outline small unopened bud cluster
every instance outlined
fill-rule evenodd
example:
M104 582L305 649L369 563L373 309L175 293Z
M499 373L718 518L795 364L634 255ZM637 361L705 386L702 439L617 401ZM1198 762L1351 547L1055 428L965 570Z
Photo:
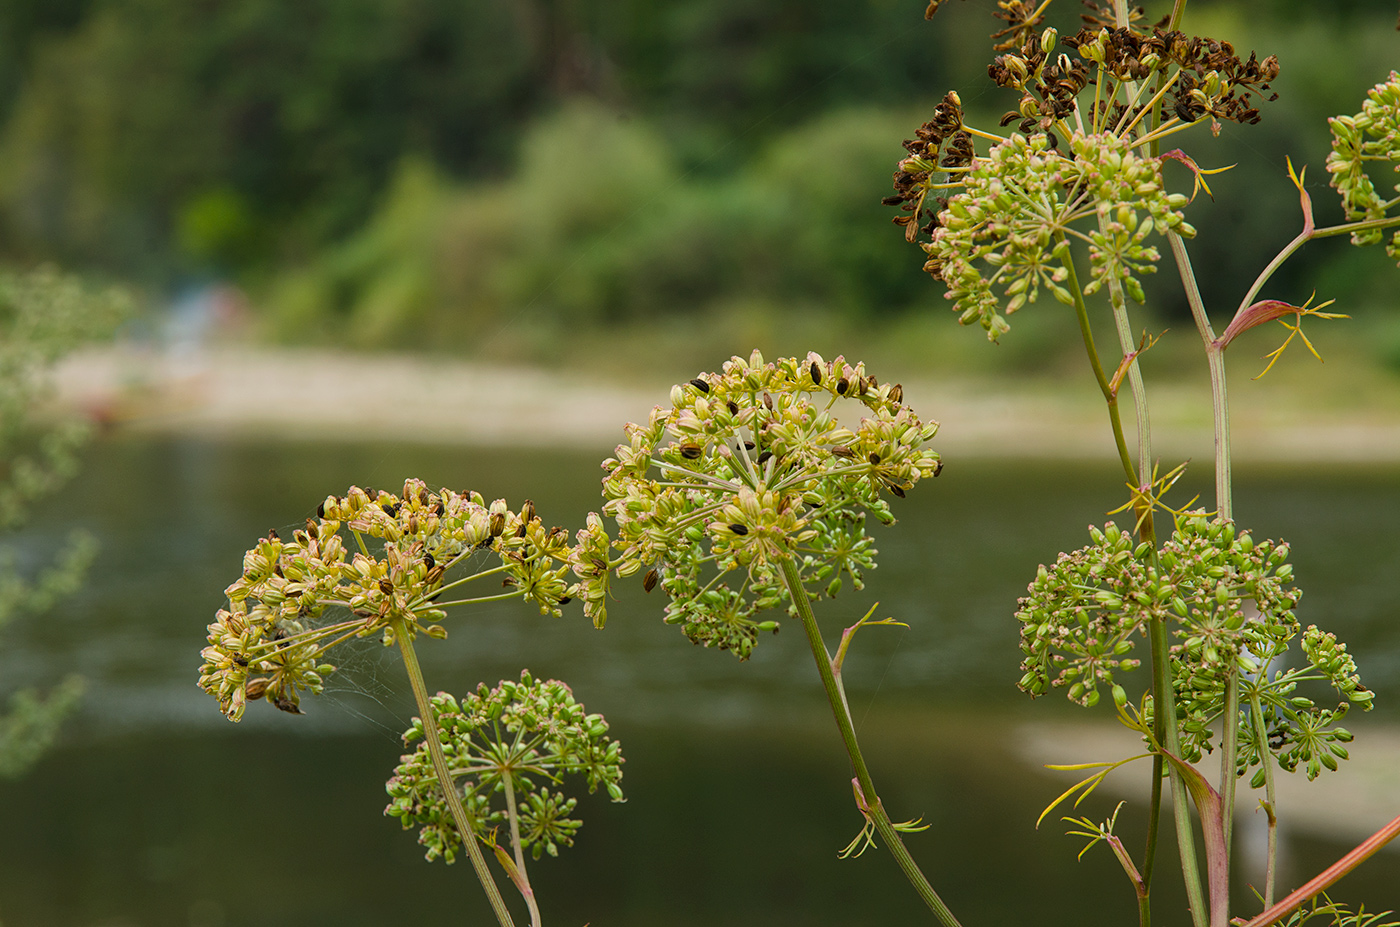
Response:
M889 496L901 497L922 478L938 475L939 455L925 447L938 425L922 423L904 404L902 386L881 383L860 365L813 355L767 363L757 351L748 358L733 357L719 373L707 373L671 389L671 408L656 408L645 425L627 425L628 442L604 463L604 510L618 525L619 575L645 570L647 590L659 584L668 596L667 622L679 624L694 642L729 650L746 659L762 630L777 630L777 622L756 620L758 613L788 600L781 577L782 563L793 560L812 595L839 590L844 574L859 588L862 572L874 566L875 550L864 533L867 514L890 524ZM843 399L863 414L858 423L843 424L833 413ZM583 577L603 561L595 554L574 569Z
M514 799L522 849L529 849L536 860L544 853L556 856L560 845L570 846L582 822L568 817L578 801L542 784L558 785L566 775L582 776L590 793L603 786L614 802L625 801L620 784L623 760L620 745L607 736L608 724L600 714L588 714L565 683L555 680L536 680L526 670L519 681L502 681L495 689L481 683L476 692L459 699L442 692L430 700L448 765L461 780L454 781L480 840L494 840L494 832L509 821L508 793ZM428 861L441 857L450 865L460 850L461 839L436 776L425 742L421 718L403 736L405 745L417 747L403 757L385 788L392 799L384 813L399 818L405 829L418 826Z
M1283 766L1303 742L1345 715L1346 704L1327 714L1294 693L1300 681L1325 681L1348 702L1369 710L1373 694L1361 685L1354 662L1334 636L1310 628L1303 635L1304 668L1276 669L1301 631L1293 611L1301 593L1293 586L1288 544L1255 540L1232 523L1196 512L1179 516L1175 532L1154 559L1150 547L1112 524L1091 531L1092 545L1061 556L1053 567L1041 566L1016 614L1022 625L1023 675L1019 687L1035 696L1063 686L1072 700L1088 707L1098 703L1100 686L1108 686L1120 706L1128 699L1116 674L1140 665L1128 656L1153 619L1174 624L1171 666L1184 758L1193 762L1212 747L1212 726L1224 707L1229 678L1243 674L1257 677L1264 717L1275 736L1272 747ZM1261 760L1246 749L1240 760L1241 773ZM1240 726L1249 729L1253 716L1241 712ZM1256 740L1248 729L1242 731L1241 744Z
M1385 219L1389 204L1380 196L1366 170L1367 162L1388 164L1400 172L1400 74L1392 71L1388 80L1373 87L1369 92L1361 113L1329 119L1333 140L1326 167L1332 176L1331 184L1341 194L1343 207L1349 220L1357 221ZM1374 228L1356 232L1352 236L1353 245L1370 245L1382 242L1385 230ZM1387 254L1400 264L1400 231L1396 231L1387 245Z

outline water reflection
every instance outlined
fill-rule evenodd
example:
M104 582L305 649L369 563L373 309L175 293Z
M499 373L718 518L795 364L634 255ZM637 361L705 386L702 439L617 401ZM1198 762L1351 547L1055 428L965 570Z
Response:
M530 495L547 521L575 526L597 501L598 455L465 451L382 444L302 445L123 439L98 446L83 475L25 538L30 551L56 545L73 525L94 530L105 546L91 583L49 621L18 626L0 651L0 679L39 683L74 668L90 678L90 696L65 745L25 782L0 787L0 916L18 925L403 923L402 898L416 896L427 923L487 922L467 868L423 864L413 838L382 817L383 781L400 750L396 734L413 708L396 664L367 642L303 719L250 709L242 726L229 725L194 684L204 629L250 542L270 527L295 528L326 494L352 484L397 487L408 475L517 502ZM750 663L694 648L660 620L661 600L626 587L601 635L577 615L558 620L503 606L453 620L450 640L421 648L429 685L459 691L530 669L568 680L589 709L607 713L627 751L627 806L587 803L579 850L541 865L536 878L550 922L623 924L868 924L927 920L917 901L881 853L839 864L834 855L858 829L845 763L796 628L762 641ZM1105 853L1079 863L1059 829L1030 827L1057 784L1010 749L1016 724L1069 711L1053 698L1031 709L1013 689L1018 659L1011 609L1038 563L1085 542L1084 526L1117 504L1119 481L1112 470L1053 464L980 465L956 461L900 508L902 523L880 536L881 562L865 593L823 604L821 616L832 637L874 602L912 627L866 631L847 661L848 690L888 805L935 824L912 844L965 923L1132 923L1132 893ZM1298 614L1351 640L1385 713L1400 700L1400 635L1390 598L1400 559L1392 524L1400 505L1400 473L1356 471L1320 474L1245 473L1236 508L1260 535L1290 537L1304 598ZM1393 857L1362 870L1345 897L1393 907L1400 868ZM1298 874L1330 862L1340 848L1301 837L1292 842ZM1164 878L1160 919L1179 908Z

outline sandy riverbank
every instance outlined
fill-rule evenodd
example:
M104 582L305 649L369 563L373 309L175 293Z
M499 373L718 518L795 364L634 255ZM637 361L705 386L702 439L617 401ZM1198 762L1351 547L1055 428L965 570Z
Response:
M317 439L357 437L472 445L555 446L608 449L620 439L622 423L642 418L668 395L669 383L621 383L601 377L404 355L356 355L333 351L239 347L178 353L109 348L71 356L58 369L59 398L111 427L151 432ZM1113 458L1103 405L1092 383L1033 382L1014 385L968 379L935 381L905 378L906 399L923 415L943 423L937 446L948 457ZM1240 462L1400 462L1400 407L1344 410L1310 407L1304 390L1250 385L1232 394L1235 456ZM1210 459L1212 443L1208 391L1168 386L1151 393L1155 451L1164 461Z

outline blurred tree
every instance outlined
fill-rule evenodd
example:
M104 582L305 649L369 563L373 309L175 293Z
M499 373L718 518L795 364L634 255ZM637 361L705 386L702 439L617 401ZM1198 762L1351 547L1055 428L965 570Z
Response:
M404 155L426 156L455 177L495 175L508 168L520 131L546 106L580 93L661 117L665 129L710 156L726 137L748 136L731 154L750 152L768 135L836 102L906 99L937 75L940 56L928 54L930 34L902 3L886 0L815 6L790 0L690 0L670 5L596 0L279 0L63 0L54 9L26 0L7 13L10 71L24 74L0 139L0 205L5 211L3 247L15 252L142 274L169 268L174 247L183 247L189 264L232 270L299 257L359 224ZM557 139L561 158L571 140Z
M85 341L109 333L126 310L127 300L116 291L94 295L75 278L62 276L49 268L25 274L0 273L0 531L10 532L22 524L32 503L57 489L76 469L76 452L88 432L80 422L51 420L42 413L46 371L57 357ZM0 628L20 616L41 614L76 588L95 552L95 540L77 531L51 565L36 570L13 544L0 545ZM30 687L10 694L6 711L0 715L0 777L19 777L50 744L63 717L75 706L82 689L82 678L70 674L45 697Z
M226 271L262 259L295 257L358 224L404 152L423 152L453 171L470 171L504 163L519 119L544 93L535 83L520 10L508 0L212 0L196 3L168 0L93 0L79 28L37 47L0 145L0 189L11 250L143 274L169 266L171 244L191 246L190 258ZM213 236L197 232L221 209L223 227Z
M978 50L994 22L992 0L948 4L935 23L923 22L919 0L672 0L18 0L7 0L0 12L0 251L164 281L189 273L233 276L286 293L280 277L323 264L295 287L299 316L331 330L348 315L361 342L422 318L436 277L456 272L424 261L467 260L451 301L476 305L512 298L576 318L607 321L713 303L720 283L760 284L770 293L851 307L907 305L915 293L875 226L892 161L873 173L863 119L956 86L970 110L1001 108ZM1227 127L1212 163L1242 165L1218 183L1248 186L1247 214L1202 217L1203 250L1229 258L1203 274L1212 303L1238 297L1236 280L1253 274L1277 243L1238 235L1241 222L1286 231L1296 208L1281 164L1284 150L1315 166L1308 180L1324 188L1325 116L1355 108L1357 88L1380 80L1393 62L1395 0L1197 0L1188 25L1284 60L1279 102L1266 108L1263 130L1236 141ZM395 211L393 236L375 211L408 195L393 180L411 162L449 182L493 183L519 205L483 195L450 217L427 205ZM570 122L580 95L625 120L665 164L617 187L614 165L593 156L622 136L584 137L594 123ZM369 253L460 234L488 253L521 253L519 234L554 243L546 261L517 263L479 292L466 292L484 262L453 246L387 264ZM1051 9L1063 31L1078 25L1077 3ZM1286 272L1302 279L1318 273L1311 251ZM616 187L622 199L578 220ZM579 173L584 164L602 164L606 177L596 181ZM444 230L408 229L416 213ZM667 194L664 184L716 179Z

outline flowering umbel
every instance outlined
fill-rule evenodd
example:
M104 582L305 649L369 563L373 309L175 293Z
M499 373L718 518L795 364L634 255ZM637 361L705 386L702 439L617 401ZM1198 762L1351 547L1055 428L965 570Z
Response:
M665 621L679 625L693 642L731 651L742 659L750 656L760 630L777 630L777 621L760 621L757 613L789 601L781 574L783 561L794 561L810 594L835 595L846 578L861 589L863 572L874 566L875 549L865 530L866 514L891 524L888 496L902 496L921 479L940 472L940 456L925 446L937 430L937 423L923 423L904 403L901 385L881 384L860 365L813 355L768 362L756 351L748 358L733 357L718 373L704 374L671 389L671 408L655 408L646 424L628 424L628 439L604 465L604 511L617 522L619 558L606 562L597 536L594 555L574 569L585 578L581 595L601 605L604 561L620 575L644 571L647 591L659 584L669 598ZM863 413L858 423L843 424L834 413L842 403ZM590 531L599 535L602 525L590 522Z
M488 505L478 493L462 494L445 488L431 493L421 480L407 480L400 495L351 487L344 497L327 497L317 515L285 542L273 531L245 554L242 577L227 588L228 608L220 609L208 629L208 645L202 652L200 687L216 697L228 718L239 721L248 701L265 698L284 711L298 714L301 691L321 692L324 676L335 668L322 660L327 650L352 637L382 636L386 645L393 643L396 621L412 635L446 636L444 607L469 601L443 602L440 595L475 578L448 579L448 572L482 554L499 560L491 575L503 574L506 587L547 614L557 614L577 589L566 581L570 544L564 528L545 528L529 501L516 513L501 499ZM349 614L348 619L325 620L331 609Z
M923 268L943 283L964 324L979 323L994 341L1010 329L1005 317L1038 298L1043 288L1068 305L1108 285L1117 301L1121 292L1143 302L1142 274L1154 272L1159 253L1148 237L1171 231L1188 238L1195 233L1180 211L1190 198L1165 190L1162 162L1153 145L1206 119L1217 133L1222 120L1250 123L1260 120L1250 94L1265 94L1279 71L1276 58L1240 60L1229 43L1129 21L1127 28L1111 28L1094 16L1077 34L1061 39L1053 28L1034 33L1043 5L1002 3L1000 17L1012 24L996 36L1007 37L987 72L996 84L1020 94L1019 104L1000 121L1018 128L1006 136L966 126L957 93L949 93L905 147L910 155L899 162L893 180L897 192L883 201L905 212L893 220L929 255ZM1067 284L1074 274L1071 245L1076 239L1088 247L1093 277L1076 293ZM993 142L985 157L973 151L975 137Z

